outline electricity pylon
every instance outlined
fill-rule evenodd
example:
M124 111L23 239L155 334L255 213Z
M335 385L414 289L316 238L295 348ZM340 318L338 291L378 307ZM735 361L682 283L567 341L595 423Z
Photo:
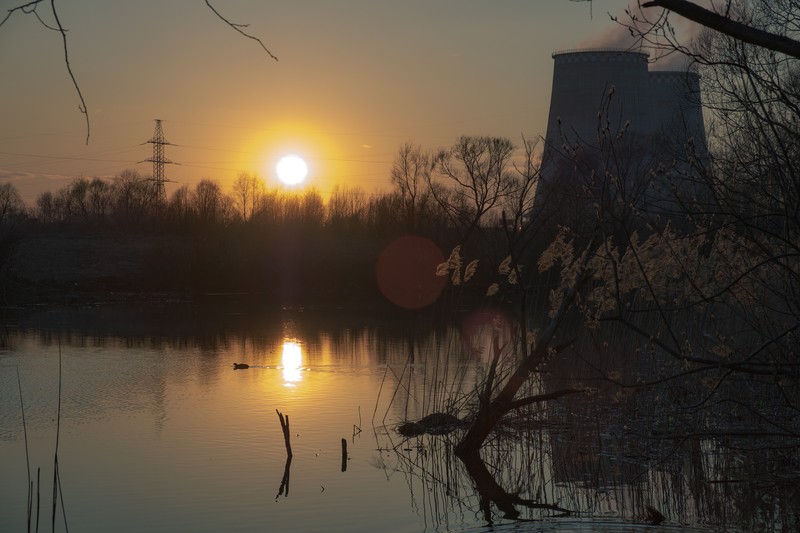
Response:
M145 159L144 161L153 163L153 173L152 178L154 182L154 197L157 202L162 202L166 201L164 165L174 163L164 157L164 146L173 144L166 141L164 136L161 121L160 119L155 119L155 132L153 138L145 142L153 144L153 154L152 158Z

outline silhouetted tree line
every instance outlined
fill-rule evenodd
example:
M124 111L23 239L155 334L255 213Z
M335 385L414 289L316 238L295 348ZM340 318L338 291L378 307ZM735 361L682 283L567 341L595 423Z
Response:
M89 239L104 247L134 243L148 243L148 253L133 259L141 262L141 275L114 284L121 290L266 292L287 300L306 298L380 298L373 281L376 258L387 244L400 236L410 234L431 238L447 254L457 244L468 246L473 252L499 261L496 242L503 214L519 223L527 206L533 168L529 163L522 172L515 169L512 158L516 147L507 139L484 137L461 137L449 150L429 151L410 143L401 146L391 171L392 190L370 195L357 186L336 186L326 200L313 188L296 193L266 188L263 181L254 174L240 173L227 193L217 181L205 178L192 187L182 186L165 198L158 197L153 179L129 169L110 179L79 178L60 189L40 194L33 205L25 208L12 184L2 190L9 199L0 208L0 221L4 228L10 225L1 218L15 218L18 238ZM24 264L16 264L16 278L25 279ZM14 265L9 254L3 264Z

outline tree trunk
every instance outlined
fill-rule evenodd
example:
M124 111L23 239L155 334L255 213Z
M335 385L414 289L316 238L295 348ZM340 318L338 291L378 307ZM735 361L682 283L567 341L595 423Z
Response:
M463 458L478 454L484 442L499 420L507 413L521 404L514 402L514 398L518 391L529 378L531 373L543 362L551 349L559 350L553 344L554 338L567 312L571 307L580 289L589 278L586 272L586 265L591 254L587 253L573 286L565 290L559 307L551 319L536 347L526 356L496 396L492 399L487 398L481 402L475 419L465 435L455 448L456 455Z

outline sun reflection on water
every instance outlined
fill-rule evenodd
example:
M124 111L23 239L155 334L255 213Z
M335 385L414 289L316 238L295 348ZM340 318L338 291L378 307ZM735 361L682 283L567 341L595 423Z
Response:
M302 351L300 343L295 340L284 340L282 347L282 356L281 360L283 375L284 385L288 387L293 387L298 382L302 380Z

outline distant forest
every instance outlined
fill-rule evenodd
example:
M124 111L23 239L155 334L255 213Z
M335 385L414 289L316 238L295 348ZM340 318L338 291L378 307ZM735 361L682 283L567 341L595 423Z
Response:
M326 200L313 188L296 192L265 188L264 181L252 174L240 173L228 194L216 180L203 179L193 187L183 186L161 199L151 177L127 169L111 179L79 178L59 190L41 193L33 206L25 206L13 184L0 186L0 228L2 232L2 281L6 302L99 299L127 293L182 293L235 292L262 293L284 301L369 300L380 297L375 284L375 260L386 245L404 234L428 238L438 245L446 258L453 246L464 244L480 256L502 260L502 247L495 245L505 225L515 226L530 206L532 174L539 171L529 164L522 172L511 160L516 148L507 138L463 137L449 150L430 153L411 143L401 146L391 172L392 190L371 195L357 187L336 187ZM526 145L529 159L533 148Z

